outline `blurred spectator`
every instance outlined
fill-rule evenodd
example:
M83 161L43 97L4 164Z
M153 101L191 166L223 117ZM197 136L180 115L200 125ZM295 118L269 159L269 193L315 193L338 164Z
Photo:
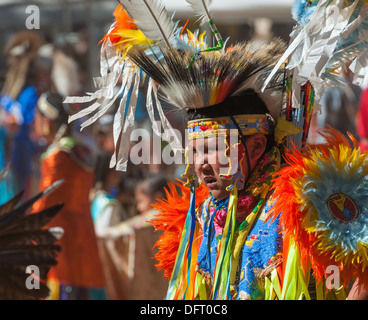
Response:
M122 207L124 212L129 216L127 217L132 217L136 215L137 214L135 197L134 196L134 191L137 179L137 177L134 177L129 174L129 172L125 172L127 173L123 173L122 179L120 181L118 185L117 192L117 196L116 196Z
M363 151L368 150L368 88L365 88L363 92L362 93L360 101L359 106L357 121L357 132L361 150Z
M0 108L0 173L8 167L10 168L9 159L9 143L7 130L5 128L5 124L6 114L5 110ZM9 169L7 174L0 182L0 206L6 202L14 196L14 185L13 187L14 179L11 177L12 173Z
M10 39L6 46L5 51L9 68L6 75L4 85L1 90L0 101L0 107L6 110L5 120L6 120L7 137L10 141L10 149L11 155L10 159L12 170L14 177L14 193L25 189L25 197L31 192L32 162L40 155L34 155L35 151L33 143L30 136L31 125L34 119L37 100L40 94L46 90L50 89L51 83L50 77L52 65L52 59L49 52L45 51L44 40L39 33L31 31L24 31L16 34Z
M152 208L152 203L156 197L164 198L164 189L167 185L167 181L162 175L155 175L146 179L138 184L135 189L135 196L137 203L138 215L123 222L117 226L106 229L103 235L99 236L99 241L103 257L105 276L107 284L109 298L113 299L136 300L160 300L164 299L167 291L168 283L167 279L163 278L163 274L157 271L153 257L155 253L153 247L161 234L154 231L153 227L148 221L152 219L157 212Z
M116 199L116 191L121 180L122 172L121 172L109 167L111 156L110 152L102 151L97 155L96 165L95 184L92 201L91 212L95 227L96 234L98 234L107 227L113 226L125 220L129 217L129 214L123 210L121 203Z
M42 141L34 140L32 129L38 99L43 92L49 91L56 92L63 96L77 94L81 88L78 73L78 66L66 47L56 46L51 43L47 43L40 32L26 30L15 34L8 42L5 49L8 65L8 69L0 97L0 107L6 111L5 120L6 136L10 143L12 173L14 177L14 193L25 189L25 197L30 193L34 193L38 187L40 170L36 164L44 146Z
M114 143L113 132L113 123L114 117L113 113L114 109L102 116L96 121L96 123L93 128L93 133L97 141L97 145L99 149L108 152L112 155L115 149Z
M41 175L40 190L44 190L54 182L63 179L64 183L53 193L37 202L34 206L34 211L40 211L58 203L63 203L64 207L55 219L51 222L49 226L61 226L64 230L64 236L59 240L62 250L58 257L58 264L48 273L48 283L51 290L51 299L70 300L105 299L104 280L101 261L99 257L97 242L90 210L89 194L94 182L94 176L91 152L86 146L72 136L72 128L67 125L68 112L67 106L62 103L63 99L60 95L48 92L42 95L38 102L38 108L35 119L35 130L39 137L43 137L50 145L41 158Z
M156 199L161 199L165 196L164 188L167 187L167 180L164 176L160 175L155 175L148 178L138 184L135 189L135 197L137 205L137 211L142 215L149 215L150 211L154 211L152 204Z

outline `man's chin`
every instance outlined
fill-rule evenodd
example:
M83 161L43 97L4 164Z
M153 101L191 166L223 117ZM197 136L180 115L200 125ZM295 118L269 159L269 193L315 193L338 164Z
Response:
M215 189L211 189L209 188L213 197L216 199L221 200L228 198L230 196L230 192L225 190Z

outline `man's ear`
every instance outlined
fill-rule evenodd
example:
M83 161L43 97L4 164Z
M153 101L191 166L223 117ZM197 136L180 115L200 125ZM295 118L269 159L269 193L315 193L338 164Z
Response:
M250 160L257 162L264 152L266 148L267 140L266 136L262 134L256 134L248 138L249 143L248 146Z

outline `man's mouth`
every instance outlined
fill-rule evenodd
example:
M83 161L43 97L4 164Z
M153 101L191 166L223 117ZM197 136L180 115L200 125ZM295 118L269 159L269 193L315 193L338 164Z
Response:
M211 189L217 186L217 182L216 178L212 177L204 177L203 180L204 184L210 189Z

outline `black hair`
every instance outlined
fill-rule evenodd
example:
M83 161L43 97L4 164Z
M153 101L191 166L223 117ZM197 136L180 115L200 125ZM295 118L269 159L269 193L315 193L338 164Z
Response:
M141 191L143 193L150 197L155 197L157 193L162 193L163 196L165 193L165 188L168 188L168 181L163 174L156 174L156 175L152 175L147 177L145 180L138 184L137 185L137 189Z
M60 94L52 92L46 92L44 95L45 100L51 105L58 111L58 115L56 119L54 121L59 125L63 124L64 123L68 123L69 112L66 111L66 107L63 102L63 98Z
M104 185L106 181L110 168L109 164L110 164L111 155L110 153L105 151L102 151L97 154L96 158L95 169L95 183L100 182Z
M222 102L215 105L209 106L204 108L196 109L191 109L187 110L187 115L188 121L206 118L226 117L230 114L233 116L237 115L246 114L263 114L270 113L266 105L256 92L252 89L247 89L242 95L236 96L232 96L226 99Z

